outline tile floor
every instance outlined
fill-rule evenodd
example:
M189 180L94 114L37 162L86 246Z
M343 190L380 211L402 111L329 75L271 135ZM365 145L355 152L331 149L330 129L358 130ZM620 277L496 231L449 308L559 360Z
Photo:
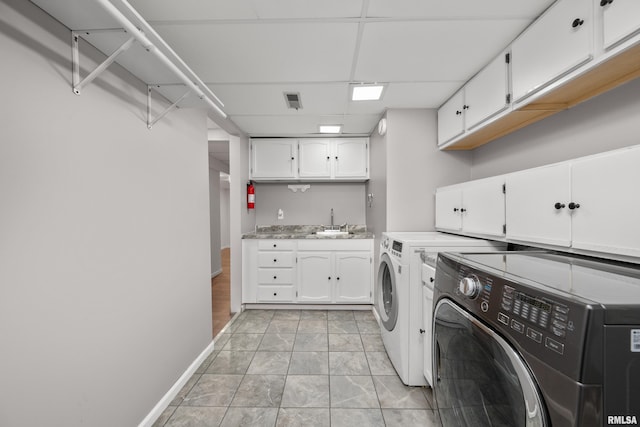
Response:
M407 387L402 384L386 354L381 338L379 327L371 311L277 310L246 310L215 340L215 349L156 422L153 427L256 426L341 426L358 427L381 426L440 426L437 413L433 408L431 389L426 387Z

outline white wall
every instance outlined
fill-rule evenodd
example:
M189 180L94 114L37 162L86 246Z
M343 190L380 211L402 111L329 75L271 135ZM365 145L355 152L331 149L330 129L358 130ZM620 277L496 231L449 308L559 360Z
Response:
M221 249L230 248L231 243L230 242L230 193L229 189L228 185L221 185L220 198L220 218L221 240Z
M231 258L230 262L231 274L231 312L240 312L241 304L242 276L242 234L254 231L256 222L255 210L248 210L246 202L246 184L249 180L249 139L245 137L231 136L229 142L230 166L230 228Z
M557 114L474 150L472 173L474 179L506 173L615 149L640 143L640 78L558 114Z
M222 266L220 250L221 248L221 196L220 171L214 167L215 164L209 156L209 182L210 214L210 233L211 267L211 278L222 272Z
M76 97L71 90L70 32L31 3L21 0L0 1L0 45L2 50L0 168L0 352L0 426L137 426L211 340L211 324L207 146L205 111L182 109L171 113L150 130L146 128L146 86L114 65ZM83 67L92 67L94 52L83 52Z
M330 210L334 208L334 224L348 223L365 225L366 221L364 197L365 183L308 183L311 187L304 192L300 191L292 192L285 183L279 184L256 183L256 225L326 225L330 224ZM278 209L282 209L285 217L281 220L277 219Z

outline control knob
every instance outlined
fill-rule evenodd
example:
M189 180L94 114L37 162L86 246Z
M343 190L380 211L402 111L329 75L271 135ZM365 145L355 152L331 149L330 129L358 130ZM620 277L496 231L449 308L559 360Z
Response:
M469 276L460 280L458 288L461 294L471 299L473 299L477 297L482 287L480 282L477 277L473 276Z

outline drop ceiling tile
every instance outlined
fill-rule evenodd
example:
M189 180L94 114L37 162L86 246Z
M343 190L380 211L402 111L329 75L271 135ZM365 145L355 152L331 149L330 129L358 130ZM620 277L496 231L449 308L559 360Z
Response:
M234 122L251 136L294 136L318 134L318 124L342 124L344 117L340 115L331 116L311 115L290 116L231 116Z
M417 18L440 19L466 18L475 19L516 18L527 18L531 20L540 14L556 0L534 0L524 1L502 0L450 0L442 1L406 0L369 0L367 17Z
M344 120L342 134L353 134L370 135L376 127L378 122L382 116L382 112L379 114L371 114L353 115L345 116Z
M272 0L268 1L260 0L191 0L169 1L147 0L130 0L130 2L147 21L192 21L217 20L281 19L300 18L304 19L356 17L361 17L362 0L324 0L320 2L307 0Z
M348 81L356 42L358 25L354 23L303 23L211 25L161 25L156 27L157 31L190 66L202 80L208 83L287 82Z
M208 85L211 89L225 104L224 110L229 114L257 115L255 114L279 115L322 114L329 114L338 111L342 112L346 109L348 98L348 83L307 84L296 83L288 84L256 84ZM298 110L288 108L285 101L284 92L296 92L300 94L302 109Z
M444 82L418 82L402 83L394 82L390 83L386 89L382 100L378 101L350 101L347 111L351 114L363 114L368 113L379 114L388 108L437 108L445 102L451 95L455 91L463 85L465 81L446 81Z
M373 82L404 81L466 81L501 51L523 30L529 21L523 20L502 20L498 21L435 21L413 22L375 22L365 24L355 75L357 81Z

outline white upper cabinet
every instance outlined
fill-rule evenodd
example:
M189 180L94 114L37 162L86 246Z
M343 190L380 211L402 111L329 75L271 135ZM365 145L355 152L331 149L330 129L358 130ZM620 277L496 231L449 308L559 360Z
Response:
M588 61L592 59L593 9L593 2L585 0L559 0L550 8L519 37L512 43L512 80L514 101L518 102L531 95Z
M603 25L604 47L607 49L637 32L640 28L640 1L636 0L597 0L602 9L603 17Z
M251 160L252 164L252 179L270 181L363 181L369 178L369 161L368 138L321 138L291 139L260 139L252 140Z
M509 86L509 57L507 52L497 57L478 73L461 89L448 100L438 111L438 144L442 145L470 131L490 118L503 111L510 105Z
M572 193L571 201L575 204L572 213L572 246L576 248L639 257L640 253L640 198L637 187L640 182L640 146L611 152L574 161L572 165Z
M464 132L463 108L464 106L464 90L462 89L449 99L446 103L442 105L438 111L438 144L441 145L458 136Z
M499 176L469 182L447 187L439 188L436 193L436 213L435 226L439 230L467 233L477 235L504 236L503 228L505 224L505 202L503 188L504 182L504 176Z
M465 115L465 128L470 131L476 126L500 112L505 110L509 105L509 68L510 54L506 53L497 57L475 76L465 85L465 104L463 107Z
M506 180L506 221L507 227L506 234L507 238L527 242L534 242L569 247L571 243L571 220L568 205L571 200L571 168L568 162L555 165L531 169L507 175Z
M251 147L251 175L252 179L287 179L296 178L298 166L297 161L297 140L285 139L262 139L258 142L252 140Z
M330 140L324 139L318 139L314 140L304 140L299 146L299 174L300 178L330 178L332 174L332 148Z
M368 179L369 175L368 169L369 165L368 139L337 139L333 141L334 167L334 178Z

